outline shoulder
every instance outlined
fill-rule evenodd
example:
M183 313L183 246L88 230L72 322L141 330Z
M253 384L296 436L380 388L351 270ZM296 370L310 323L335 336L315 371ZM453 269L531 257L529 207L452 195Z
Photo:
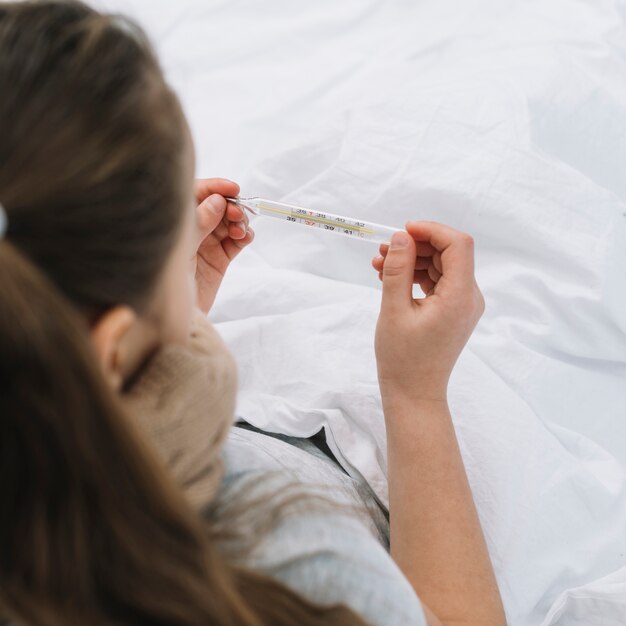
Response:
M266 490L273 492L296 481L305 496L303 504L289 509L263 537L245 563L247 567L266 572L311 601L320 604L343 604L350 607L372 626L422 626L426 624L421 605L413 589L377 537L372 525L349 506L354 504L343 489L334 487L318 466L308 466L307 453L257 433L235 432L226 447L227 483L236 484L240 479L269 471L273 474L267 481ZM307 506L307 493L320 494L330 502L319 509L314 502ZM319 487L323 481L324 487L320 493Z
M371 532L358 518L340 509L336 511L326 510L317 512L313 509L297 511L285 517L264 539L255 553L253 567L266 571L311 601L321 604L341 603L349 606L373 626L395 626L399 624L410 626L425 626L425 620L421 605L414 591L391 557Z

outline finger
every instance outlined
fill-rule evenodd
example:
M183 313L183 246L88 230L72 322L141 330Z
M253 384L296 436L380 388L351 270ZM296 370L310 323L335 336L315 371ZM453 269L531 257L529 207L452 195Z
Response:
M432 259L427 257L416 257L414 268L417 270L423 269L427 269L432 266ZM372 263L373 268L378 271L382 271L383 266L385 257L380 255L373 258Z
M474 284L474 248L473 239L467 234L435 222L409 222L406 229L416 241L426 242L433 246L436 252L440 252L441 277L438 283L438 293L444 293L448 288L470 290Z
M433 255L432 260L433 258L433 264L437 270L441 273L443 273L443 270L441 262L441 253L436 251Z
M243 249L253 241L255 234L253 230L249 228L246 233L246 235L242 239L236 240L229 238L224 239L222 243L223 248L230 261L234 259Z
M227 203L223 196L216 194L212 194L200 203L196 210L200 243L207 235L215 230L223 219Z
M212 234L217 241L220 241L229 236L228 229L229 223L224 220L222 220L215 229Z
M381 311L393 314L400 311L413 304L412 291L416 253L415 240L404 231L398 231L393 235L390 247L385 259L382 272L383 276L383 287Z
M232 222L244 221L248 224L248 218L245 210L241 207L231 202L227 202L226 219Z
M435 283L438 282L442 275L432 264L429 264L426 269L429 276Z
M226 197L234 197L238 195L240 191L240 188L238 184L227 179L221 178L207 178L203 179L198 179L194 181L194 194L199 205L207 196L216 193Z
M421 256L426 257L433 256L436 252L435 248L431 245L429 243L416 241L416 252L417 256ZM385 243L381 243L379 247L379 251L382 256L386 256L389 249L389 244Z
M426 242L416 241L416 248L418 256L427 257L432 257L436 252L436 250L430 243Z
M228 236L235 240L239 240L244 238L246 234L247 230L247 225L243 222L238 222L236 223L230 223L228 226Z
M426 270L416 270L414 273L413 282L419 285L425 295L429 294L436 285L436 282L431 279Z

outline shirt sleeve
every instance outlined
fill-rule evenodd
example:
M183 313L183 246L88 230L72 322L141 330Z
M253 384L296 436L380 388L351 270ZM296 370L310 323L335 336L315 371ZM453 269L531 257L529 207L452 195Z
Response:
M426 620L419 600L410 584L388 553L361 522L345 513L309 513L290 516L277 526L263 542L253 567L264 571L311 601L321 605L343 604L348 606L372 626L426 626Z
M321 605L345 604L372 626L427 626L420 601L409 583L378 538L375 524L358 509L359 495L350 491L338 469L333 473L317 458L291 445L264 435L235 428L231 433L224 451L227 472L224 486L228 490L247 477L263 477L259 484L270 495L290 485L303 493L304 499L301 506L289 508L246 556L243 565L270 575L313 603ZM322 495L326 505L320 508L314 498L306 501L309 494Z

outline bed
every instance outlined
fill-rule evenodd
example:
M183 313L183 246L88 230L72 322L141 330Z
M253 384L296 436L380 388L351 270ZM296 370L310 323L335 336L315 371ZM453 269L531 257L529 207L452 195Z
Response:
M433 0L216 1L112 0L98 5L135 15L154 39L169 79L180 95L195 135L198 176L224 176L240 182L243 196L262 196L400 227L409 219L435 219L471 233L476 241L477 277L487 302L486 312L452 376L450 398L459 439L511 626L614 626L626 624L626 4L621 0ZM260 428L306 437L324 428L333 451L348 471L366 478L383 504L387 500L384 432L373 350L373 335L380 299L378 280L369 264L377 246L261 217L255 224L256 239L231 268L210 317L237 356L240 373L239 414Z

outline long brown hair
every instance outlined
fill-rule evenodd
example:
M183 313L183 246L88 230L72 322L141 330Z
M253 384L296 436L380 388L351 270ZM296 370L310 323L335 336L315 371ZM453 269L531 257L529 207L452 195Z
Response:
M0 200L8 215L8 230L0 246L0 612L17 623L47 626L73 625L294 626L364 624L347 608L315 606L271 579L230 562L147 444L138 436L118 399L106 386L89 346L88 319L121 302L142 310L150 300L155 282L177 237L186 196L182 160L188 130L177 98L167 85L148 41L138 25L119 16L103 15L76 1L0 3Z

